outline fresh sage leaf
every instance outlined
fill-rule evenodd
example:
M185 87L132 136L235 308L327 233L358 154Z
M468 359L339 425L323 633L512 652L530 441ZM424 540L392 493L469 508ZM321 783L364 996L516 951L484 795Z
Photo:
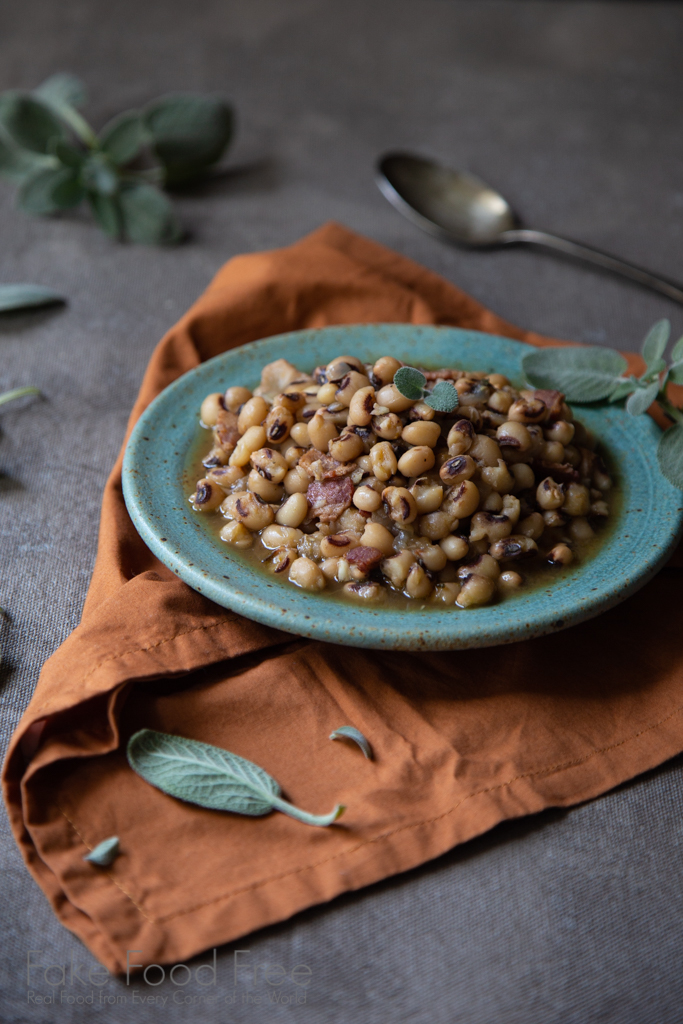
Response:
M677 488L683 489L683 425L675 424L665 431L659 441L657 455L660 469L664 476Z
M71 143L61 138L56 138L51 141L50 147L52 153L63 166L76 170L80 170L85 158L85 154L83 150L79 149Z
M655 369L655 364L661 363L669 339L671 326L667 319L662 319L654 324L647 334L643 342L641 351L647 366L647 371L652 373ZM665 364L659 366L657 372L665 368Z
M105 154L96 152L89 155L84 162L81 174L82 181L88 190L110 197L114 195L119 189L119 177L115 168Z
M450 381L442 380L438 380L430 393L425 394L424 400L426 404L440 412L447 413L452 411L459 405L459 398L458 393L453 385Z
M414 367L404 366L398 369L394 375L393 382L400 393L405 397L415 401L420 400L424 392L426 383L426 379L423 373Z
M141 114L137 111L129 111L118 116L107 124L100 134L100 148L112 162L118 166L125 165L137 157L144 147L148 140L148 133Z
M673 362L682 361L683 359L683 336L674 344L672 351L671 356Z
M638 385L635 377L632 376L628 379L619 381L615 386L609 397L609 402L616 402L626 397L635 391Z
M345 808L339 805L328 815L313 815L296 807L283 799L279 785L270 775L257 765L229 751L206 743L148 729L144 729L132 735L127 748L127 756L131 768L151 785L174 797L206 808L252 816L262 816L273 810L278 810L306 824L317 826L328 826L340 817Z
M11 311L40 307L65 302L64 297L51 289L31 284L5 284L0 286L0 312Z
M0 394L0 405L28 395L41 394L38 388L31 386L26 386L24 387L16 388Z
M19 207L29 214L46 215L75 206L83 199L84 191L77 174L69 168L41 170L25 179L20 186L18 199Z
M56 138L66 138L66 131L64 126L47 105L32 96L16 92L10 92L0 95L0 123L9 137L17 146L38 154L49 154L52 140Z
M667 382L670 382L678 384L683 384L683 360L675 362L671 365L667 379Z
M588 403L607 398L615 388L627 368L627 361L616 350L594 347L573 347L553 348L535 350L523 358L522 364L527 379L534 387L556 389L564 392L569 401Z
M626 409L630 414L635 416L645 413L656 399L660 388L659 381L658 380L651 382L646 388L639 388L631 394L626 403Z
M77 108L81 106L86 102L87 96L84 82L72 74L63 72L52 75L34 90L34 95L51 105L60 106L68 105Z
M127 238L132 242L142 244L167 244L178 240L181 234L180 228L171 204L167 197L159 190L152 185L142 182L133 182L126 185L119 194L119 200L124 231Z
M144 112L145 124L151 136L154 152L166 170L166 184L173 185L185 183L200 176L221 158L232 137L234 125L234 116L231 107L220 98L190 94L173 94L161 98L146 107Z
M95 219L104 232L113 239L117 240L121 237L122 229L122 217L119 203L117 197L110 197L94 192L88 192L87 198Z
M367 760L373 760L373 753L372 748L369 742L363 734L359 730L352 726L341 726L333 731L329 737L330 740L347 739L357 744L365 756Z
M105 839L100 843L88 854L83 857L84 860L98 866L110 866L120 853L119 844L119 838L116 836Z
M19 147L0 129L0 176L19 184L24 178L40 169L58 167L57 161L54 157L38 154Z

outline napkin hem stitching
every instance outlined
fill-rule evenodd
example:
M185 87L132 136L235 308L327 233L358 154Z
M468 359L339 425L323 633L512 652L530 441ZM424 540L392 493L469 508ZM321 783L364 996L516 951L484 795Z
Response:
M591 751L583 757L571 761L549 766L523 773L496 785L467 794L447 810L431 818L409 823L379 834L359 843L355 846L318 861L306 864L292 870L264 878L206 901L178 911L166 916L150 917L110 873L106 874L151 924L161 924L220 902L306 871L317 868L341 857L354 854L365 846L381 841L404 831L433 824L452 814L467 801L476 797L508 788L519 781L566 770L584 764L595 756L607 753L663 725L683 710L682 704L661 720L611 745ZM60 807L60 811L82 840L87 845L74 824Z

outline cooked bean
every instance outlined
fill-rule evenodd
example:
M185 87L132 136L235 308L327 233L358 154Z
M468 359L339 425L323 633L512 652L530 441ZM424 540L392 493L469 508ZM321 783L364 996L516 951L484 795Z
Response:
M432 468L434 464L434 453L431 447L424 445L412 447L404 453L398 461L397 467L399 472L409 478L418 476Z
M377 393L377 404L386 408L391 412L400 413L410 408L415 403L401 394L393 383L383 386Z
M401 590L404 586L411 567L415 564L416 560L415 555L408 549L404 549L392 557L385 558L380 564L380 569L390 582L394 588Z
M414 549L418 558L425 568L433 572L437 572L443 569L446 565L448 560L446 555L442 548L439 544L425 544Z
M506 515L482 511L476 513L472 516L469 541L473 542L487 538L491 543L511 534L513 525Z
M288 547L280 547L274 551L272 556L267 563L271 571L275 574L287 573L295 560L298 557L296 548Z
M536 511L519 521L517 532L532 539L537 540L540 538L546 525L542 515Z
M298 445L305 447L309 446L311 443L308 428L308 424L300 422L295 422L290 430L290 436L296 443Z
M402 439L411 445L420 446L426 446L434 448L441 435L441 429L440 424L432 421L424 420L417 420L407 424L403 429L402 434Z
M262 424L268 413L268 406L264 399L258 395L248 400L242 407L238 416L238 429L242 435L250 428Z
M265 478L256 470L252 469L247 478L247 486L249 491L257 495L265 501L271 503L276 503L280 501L283 495L284 488L280 485L276 484Z
M462 455L447 459L440 468L439 474L442 481L448 485L453 485L472 478L477 470L477 465L474 460L470 455Z
M509 570L502 573L498 579L498 587L503 593L513 592L521 588L523 582L522 578L518 573Z
M398 466L396 457L391 446L388 442L378 442L371 450L369 456L374 476L381 481L388 481L397 471Z
M351 371L363 372L363 365L356 357L350 356L340 356L330 361L325 368L325 374L326 380L335 382L339 381Z
M581 455L578 449L573 445L567 445L565 448L565 461L574 468L578 468L581 463Z
M308 489L311 479L302 466L296 466L285 475L284 482L284 489L287 494L306 493Z
M466 579L458 595L456 603L462 608L475 607L488 603L492 597L495 591L495 584L493 580L488 577L473 574Z
M480 511L496 512L501 512L503 507L503 500L501 495L496 491L492 491L487 497L480 501ZM484 481L480 481L479 487L480 491L480 495L483 499L483 487L488 486Z
M547 477L539 483L536 492L536 499L539 506L545 510L553 510L558 508L563 504L564 498L564 488L562 484L557 482L550 477Z
M238 441L235 448L230 457L229 462L230 466L246 466L250 461L252 453L265 446L266 440L266 435L265 428L261 425L255 425L249 427Z
M377 436L387 440L395 440L400 437L403 429L403 424L398 414L387 412L381 415L373 415L371 422L373 431Z
M377 510L381 504L381 497L379 493L370 486L361 486L356 488L352 499L355 506L362 511L373 512Z
M354 548L359 546L360 540L357 534L349 533L332 534L322 539L320 545L320 552L322 557L340 557L345 555Z
M447 500L454 516L458 519L466 518L474 513L479 503L480 497L479 490L472 480L466 480L452 488L447 495Z
M447 443L450 456L460 455L465 453L469 450L475 439L475 431L473 426L469 419L460 419L451 428L447 436Z
M569 534L573 541L586 541L596 535L587 519L583 517L574 517L570 523L568 529Z
M291 564L288 577L291 582L304 589L318 591L324 589L326 583L325 577L316 562L309 558L305 557L299 557Z
M510 381L505 375L498 373L489 373L487 377L490 383L496 388L503 388L510 385Z
M339 557L330 557L325 559L320 563L320 567L323 573L328 580L333 580L337 582L345 582L351 580L350 569L350 565L346 559Z
M563 516L560 511L556 509L547 510L542 513L545 527L552 528L562 527L566 525L567 521L566 517Z
M528 429L523 423L515 421L508 420L497 428L496 435L499 442L502 447L510 448L520 452L526 452L532 447L532 439Z
M420 535L434 541L439 541L448 536L452 531L458 527L460 521L449 511L441 509L434 512L420 516L417 522L418 531Z
M257 495L251 492L242 492L228 496L223 502L221 508L225 517L239 521L250 530L257 531L273 523L274 513L271 507Z
M427 597L432 593L433 585L429 577L420 565L416 563L410 567L407 577L404 591L408 597L415 599L422 599Z
M553 548L548 556L548 560L551 565L560 566L565 566L570 564L573 559L573 553L567 544L561 543Z
M601 458L598 455L593 462L592 475L592 481L595 487L604 492L609 491L612 485L611 479Z
M373 377L382 384L388 384L392 383L396 372L402 365L395 357L383 356L374 363L372 370Z
M460 567L457 571L458 578L465 580L474 574L496 580L500 574L500 567L497 561L488 553L484 553L479 555L475 560L464 566Z
M446 556L449 561L458 561L467 556L469 549L469 545L467 540L463 537L452 534L450 534L440 540L440 545Z
M525 463L518 463L510 466L510 471L515 481L515 489L520 490L526 490L532 488L535 482L535 476L531 467Z
M382 491L382 499L386 503L389 514L394 521L402 525L406 525L411 523L417 518L417 506L414 497L405 487L395 486L390 486Z
M347 430L337 437L329 441L328 448L329 454L340 462L346 462L351 461L364 452L364 445L362 440L356 433Z
M308 424L308 430L310 441L314 447L323 452L327 451L329 442L338 436L337 428L328 412L324 407L315 412Z
M540 458L545 462L549 464L563 464L565 461L565 450L563 445L557 441L546 441L541 447L540 453Z
M241 407L252 398L252 392L247 388L240 386L232 386L227 389L224 396L224 400L225 406L229 411L237 413Z
M203 478L198 481L194 492L189 499L195 511L206 512L211 512L218 508L225 496L225 491L220 487L206 478Z
M251 464L258 473L266 479L276 484L281 483L289 469L288 463L280 452L268 447L264 447L253 452L250 458Z
M240 467L232 466L216 466L209 470L205 477L213 484L215 484L225 492L229 492L237 481L243 479L244 475Z
M265 423L267 440L271 443L281 443L288 437L291 429L295 422L293 413L284 406L273 406L266 417Z
M387 556L391 555L394 549L394 538L392 533L384 526L379 523L369 521L365 526L364 530L360 539L360 544L365 547L373 547L380 551Z
M410 488L411 493L415 500L418 512L421 515L435 511L439 508L442 502L444 490L442 486L437 482L426 477L420 477L415 480Z
M347 583L344 587L344 592L351 597L365 601L379 601L383 596L381 586L375 582L359 582Z
M496 390L489 398L487 403L488 407L496 412L503 414L507 413L513 401L512 396L507 392L500 390Z
M362 426L366 426L371 423L374 406L376 397L374 388L370 385L359 389L353 394L349 406L349 423L353 423Z
M436 413L434 409L424 401L417 401L408 412L408 417L410 422L415 421L434 421Z
M506 494L513 490L515 483L515 479L510 472L505 462L502 458L498 459L497 466L487 466L482 469L481 474L482 479L484 480L497 491L502 494Z
M547 426L544 432L547 440L561 443L564 446L570 444L574 436L575 428L573 424L564 420L559 420Z
M282 451L282 453L288 468L291 469L298 465L300 458L306 453L307 448L295 444L291 444Z
M363 373L353 370L342 377L335 395L335 400L348 409L354 396L359 390L368 388L370 384L368 377Z
M564 500L562 507L562 512L571 516L585 516L589 514L591 505L588 488L584 485L579 483L569 483L566 488Z
M473 443L469 450L469 456L475 460L479 465L486 466L496 466L498 462L502 457L502 452L497 442L492 438L484 434L477 434Z
M591 515L598 517L607 517L609 514L609 509L606 501L602 500L598 500L591 504Z
M341 531L346 531L350 530L360 534L364 532L368 523L368 519L367 514L363 514L354 507L352 507L345 510L338 520L338 526ZM369 546L374 546L362 541Z
M522 398L512 403L508 411L508 416L509 420L519 422L525 424L534 424L542 422L547 416L548 411L544 402L539 399L533 398Z
M440 603L450 607L455 604L461 589L461 584L454 582L446 582L444 583L438 583L435 587L431 598L434 603Z
M253 542L253 534L239 521L233 520L222 527L219 534L222 540L238 548L247 548L251 546Z
M260 537L262 544L269 549L276 549L280 547L296 547L297 543L303 536L302 531L294 528L274 524L267 527L261 532Z
M521 504L519 498L510 494L503 494L503 510L508 519L513 523L513 526L517 524L521 514Z
M226 449L218 444L211 449L206 457L202 461L203 466L207 468L211 468L224 465L228 463L230 455L233 449Z
M206 396L201 405L200 412L200 419L202 424L207 427L214 427L218 420L219 415L225 408L224 396L220 393L213 393Z
M305 519L308 512L308 502L304 493L300 492L294 492L288 497L275 514L275 521L282 526L293 527L298 527Z
M326 406L335 401L337 387L336 383L329 382L322 385L318 390L316 396L317 401L322 405Z
M505 560L529 557L537 553L538 549L534 540L521 534L514 534L497 541L489 548L490 555L497 560Z

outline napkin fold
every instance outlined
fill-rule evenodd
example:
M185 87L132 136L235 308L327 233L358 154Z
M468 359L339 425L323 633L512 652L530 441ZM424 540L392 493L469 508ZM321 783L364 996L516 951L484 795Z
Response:
M634 597L596 619L544 638L491 649L431 654L375 652L308 641L251 622L193 592L158 561L140 540L123 506L120 457L105 488L97 560L81 623L44 667L34 696L16 731L4 769L4 792L14 833L27 865L61 919L112 972L125 970L128 949L136 963L174 963L308 908L422 863L510 818L586 801L683 750L683 661L679 570L667 568ZM289 248L235 258L223 267L202 297L158 345L146 372L129 429L150 401L176 377L226 349L272 334L333 324L380 321L456 325L539 344L560 344L511 326L442 278L365 238L331 223ZM124 750L129 735L145 726L222 746L259 764L279 781L288 799L315 813L326 813L338 802L348 805L345 817L331 828L311 828L278 813L255 819L201 809L173 799L147 784L128 767ZM353 724L371 740L376 760L368 761L351 745L328 742L329 733L342 724ZM109 836L119 835L121 854L109 868L97 868L82 859L89 850Z

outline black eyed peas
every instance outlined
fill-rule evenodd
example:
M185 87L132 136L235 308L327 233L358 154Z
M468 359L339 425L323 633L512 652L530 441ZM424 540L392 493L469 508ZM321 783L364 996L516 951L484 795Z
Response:
M282 359L263 368L261 384L252 390L239 384L206 395L199 411L200 424L212 433L212 442L203 452L189 502L226 545L265 567L274 577L316 594L327 590L359 605L390 601L449 611L511 599L536 580L549 579L591 554L609 513L612 482L591 434L576 420L560 392L518 390L503 375L457 370L425 371L428 391L438 379L452 380L461 402L452 414L437 411L425 400L406 399L393 382L401 363L390 355L366 364L352 355L340 355L307 375Z

